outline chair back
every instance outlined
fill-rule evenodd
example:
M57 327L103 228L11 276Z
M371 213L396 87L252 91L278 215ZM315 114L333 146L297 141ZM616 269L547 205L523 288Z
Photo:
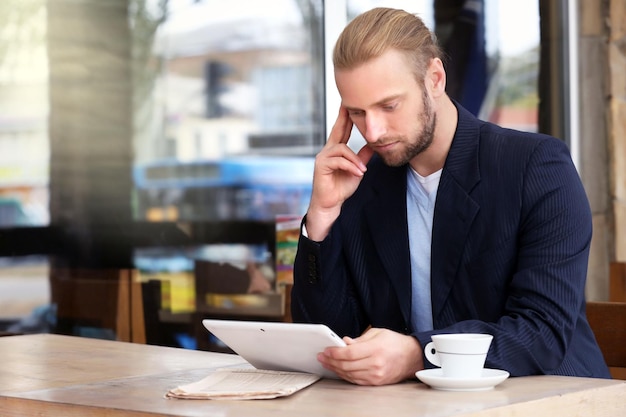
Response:
M610 369L613 378L626 380L626 302L587 302L587 317L606 362Z
M609 287L609 301L622 302L626 302L626 262L611 262L610 266Z
M137 277L138 270L132 269L103 269L65 268L51 267L50 272L51 302L57 306L57 320L55 333L74 335L83 335L86 328L91 336L107 338L110 332L112 338L122 341L145 343L145 331L143 306L141 296L141 287Z

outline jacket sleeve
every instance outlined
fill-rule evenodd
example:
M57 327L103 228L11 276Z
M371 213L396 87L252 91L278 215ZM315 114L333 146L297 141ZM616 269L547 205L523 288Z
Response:
M295 322L322 323L327 325L341 336L357 337L367 325L365 315L357 299L342 252L340 231L337 222L323 242L314 242L301 234L299 239L298 248L294 264L294 284L292 289L291 306L292 317ZM303 223L307 220L305 216Z

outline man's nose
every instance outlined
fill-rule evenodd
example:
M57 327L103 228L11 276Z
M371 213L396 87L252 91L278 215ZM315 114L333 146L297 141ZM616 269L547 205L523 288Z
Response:
M374 143L379 140L379 138L385 135L386 131L385 124L383 118L378 115L374 113L367 113L365 119L365 133L364 137L368 143Z

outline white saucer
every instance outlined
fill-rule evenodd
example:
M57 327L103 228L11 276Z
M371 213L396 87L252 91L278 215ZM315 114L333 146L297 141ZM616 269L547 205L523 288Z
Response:
M417 378L434 389L449 391L480 391L493 389L497 385L505 380L509 377L509 372L502 370L484 368L482 372L482 376L477 378L458 378L444 377L440 368L417 371L416 374Z

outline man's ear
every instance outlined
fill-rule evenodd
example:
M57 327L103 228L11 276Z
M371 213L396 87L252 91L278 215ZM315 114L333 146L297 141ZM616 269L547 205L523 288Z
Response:
M425 81L427 85L430 89L433 98L437 98L445 94L446 80L446 73L444 68L443 63L440 58L433 58L430 62L427 72Z

